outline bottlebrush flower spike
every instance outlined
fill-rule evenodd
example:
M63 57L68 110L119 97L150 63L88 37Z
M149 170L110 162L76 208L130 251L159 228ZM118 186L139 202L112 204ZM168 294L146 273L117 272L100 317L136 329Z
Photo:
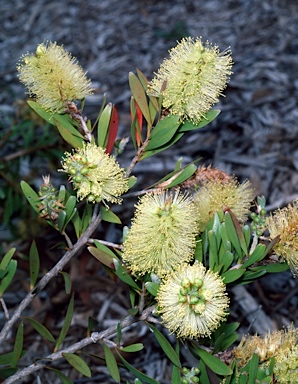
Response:
M190 261L193 256L193 252L195 245L195 238L198 231L197 222L197 212L195 206L191 197L183 194L177 190L173 193L164 191L153 193L148 193L141 198L136 206L136 210L132 225L124 245L123 259L128 265L134 274L142 275L153 272L159 276L163 276L170 271L178 267L181 263Z
M182 338L190 338L209 337L213 331L217 329L221 321L225 319L229 305L229 299L226 293L226 288L220 276L216 273L210 270L206 270L202 263L196 261L194 265L183 264L175 271L168 275L161 284L156 298L158 303L158 310L165 326L173 333Z
M296 200L293 204L281 209L276 210L272 215L268 217L266 221L266 225L269 231L271 239L273 239L278 236L280 236L279 241L274 245L273 249L277 256L281 258L281 261L286 261L289 265L291 269L294 276L298 276L298 235L297 237L298 229L298 201Z
M157 96L163 95L162 104L164 108L169 110L172 114L180 116L180 120L191 120L194 124L198 124L204 117L207 111L215 104L225 88L231 74L232 62L231 53L229 49L220 53L217 46L213 46L207 42L204 47L200 39L185 38L175 47L169 51L170 55L169 59L164 60L154 78L148 85L148 95Z
M256 336L243 336L239 345L233 349L233 355L236 357L237 365L241 367L245 366L255 353L258 355L263 368L264 369L268 368L270 363L270 358L275 358L275 363L273 368L274 376L279 384L296 383L298 380L298 330L292 326L289 326L287 330L282 330L271 333L267 333L264 337Z
M204 231L208 223L212 218L216 212L221 211L225 207L230 209L235 215L240 222L244 222L247 218L250 212L251 201L254 199L254 192L249 181L247 181L241 184L234 178L203 180L200 187L194 198L199 214L199 223L200 231Z
M22 56L20 61L17 67L19 74L20 81L28 88L29 94L34 96L39 103L48 111L53 112L63 113L67 101L80 100L91 94L93 90L90 82L87 78L81 67L77 63L76 59L74 58L60 46L55 43L50 42L46 44L40 44L37 48L35 55L26 54Z
M88 143L82 148L77 149L70 153L66 152L62 164L63 169L59 170L69 174L70 179L73 183L74 187L77 191L77 196L80 201L85 198L90 202L102 202L121 203L121 198L119 197L129 189L128 185L128 181L124 176L124 171L116 161L114 157L108 155L103 148L97 146L94 144Z

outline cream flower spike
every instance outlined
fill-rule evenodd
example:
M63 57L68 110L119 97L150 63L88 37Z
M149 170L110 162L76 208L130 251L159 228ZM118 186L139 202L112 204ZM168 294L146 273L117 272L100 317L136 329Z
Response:
M77 189L77 196L79 200L86 199L90 202L102 202L121 203L122 199L119 197L128 190L128 181L124 176L124 171L115 160L115 158L107 154L104 149L95 145L96 144L87 143L81 148L75 150L71 153L66 152L62 164L63 169L59 170L68 173L76 191Z
M209 337L219 326L221 321L226 318L229 305L229 299L226 293L226 287L219 275L210 270L206 270L202 263L195 262L195 264L191 266L187 264L181 265L178 269L167 276L165 280L161 284L156 298L158 303L158 311L161 316L164 325L173 333L182 338L192 338Z
M199 38L193 39L189 37L184 39L175 47L169 51L170 55L169 59L164 60L154 78L148 85L148 95L158 96L162 95L162 105L173 114L179 116L181 120L191 120L194 124L198 124L204 117L206 113L214 104L218 102L218 98L226 87L228 81L231 74L232 62L231 53L229 49L220 53L217 46L213 46L207 42L204 46Z
M195 206L191 197L176 190L175 192L164 192L148 193L141 198L136 206L136 210L132 225L124 245L123 259L134 274L144 275L146 273L154 273L161 277L176 268L182 263L192 260L195 244L195 237L198 232L197 221L197 212Z
M34 96L37 102L41 104L46 111L63 113L67 101L80 100L93 93L91 82L87 78L81 67L77 63L76 59L74 58L60 46L55 43L50 42L46 44L40 44L37 48L35 55L26 54L22 56L21 60L17 67L20 81L28 88L29 94Z

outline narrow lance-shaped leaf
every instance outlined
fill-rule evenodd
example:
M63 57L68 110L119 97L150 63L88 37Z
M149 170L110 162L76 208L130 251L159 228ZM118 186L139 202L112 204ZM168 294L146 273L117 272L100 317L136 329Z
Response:
M117 137L118 129L118 113L116 107L113 105L110 121L108 132L107 144L106 145L106 152L109 154L111 154L114 146L115 141Z
M63 271L59 271L59 272L63 277L64 278L65 290L66 294L70 294L71 290L71 286L72 286L70 275L67 272Z
M40 265L40 261L38 252L36 244L36 243L33 239L33 241L30 248L29 255L30 275L30 289L31 291L34 287L36 283L38 276Z
M210 369L215 373L223 376L230 375L232 374L232 370L218 358L215 356L198 347L197 346L196 351L199 356Z
M123 352L127 352L129 353L141 351L144 347L142 343L135 343L137 344L128 345L130 346L122 347L121 350Z
M117 352L119 357L126 368L138 378L144 383L153 384L160 384L159 382L153 379L139 371L128 363L122 356L119 352Z
M202 119L199 124L196 125L191 122L192 121L187 121L179 127L179 132L185 132L190 131L204 127L210 123L218 116L221 111L219 110L210 110L205 114L205 118Z
M15 260L10 260L10 261L6 269L7 269L8 272L6 274L2 279L0 285L0 298L1 298L11 282L16 272L17 266L17 261Z
M55 124L59 132L63 139L73 147L76 148L82 148L83 146L84 140L71 133L67 128L57 120L55 120Z
M145 150L150 151L161 147L169 142L173 137L177 131L180 125L179 117L174 115L167 115L164 119L159 121L158 123L152 131L150 135L150 141Z
M71 380L61 372L60 371L48 366L44 367L48 369L49 369L56 374L56 376L60 379L63 384L74 384L72 380Z
M43 325L34 319L33 318L25 317L24 317L37 332L48 341L55 342L55 340L54 338L48 329Z
M6 268L13 256L16 250L16 248L11 248L4 256L1 261L0 266L0 270L2 270L6 269Z
M177 354L167 339L163 336L159 330L152 325L148 324L149 327L153 332L157 340L164 352L171 362L177 366L177 367L181 368L181 364L179 358Z
M133 96L141 110L147 122L149 127L151 127L152 123L148 105L147 98L146 94L141 82L140 81L136 75L132 72L130 72L129 75L129 83L131 90Z
M18 328L15 340L13 354L11 362L11 366L14 367L16 367L19 360L22 354L23 346L23 322L21 322Z
M36 212L39 212L38 204L40 200L40 199L38 195L29 185L29 184L24 181L21 181L20 186L21 184L21 188L26 198L30 204Z
M91 376L91 371L89 367L86 363L82 358L75 354L69 353L62 353L62 355L67 361L70 365L85 376L90 378Z
M107 133L109 128L113 105L112 103L108 103L103 110L99 118L98 125L97 133L98 137L97 138L97 145L104 148L107 142Z
M113 259L116 270L116 274L119 278L119 279L123 281L127 284L133 288L137 290L140 290L140 287L136 284L132 278L128 273L124 267L122 265L120 261L115 258Z
M241 250L240 242L235 228L233 222L233 221L229 212L226 212L225 215L225 224L226 232L228 237L235 249L237 253L239 258L242 260L243 254Z
M55 346L54 351L55 352L58 350L65 338L70 327L73 315L74 307L74 294L72 294L70 301L64 321L63 325L58 338L57 342Z
M112 377L116 382L120 383L120 376L118 366L115 358L109 347L104 343L103 343L105 359L108 370Z

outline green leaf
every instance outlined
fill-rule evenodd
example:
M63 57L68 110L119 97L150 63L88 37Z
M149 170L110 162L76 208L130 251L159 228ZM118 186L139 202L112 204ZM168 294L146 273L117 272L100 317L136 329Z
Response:
M226 232L228 237L235 249L240 259L242 259L243 255L243 254L241 250L240 242L235 228L234 225L233 221L229 212L226 212L225 215L225 224Z
M71 220L74 226L75 232L76 233L76 237L79 238L81 234L81 231L82 221L78 212L77 210L76 212L72 218Z
M124 352L128 352L128 353L141 351L144 347L142 343L137 343L135 344L134 344L124 347L123 346L120 350Z
M5 379L11 376L16 373L18 369L16 368L9 367L5 368L0 368L0 379Z
M153 379L139 371L132 366L123 358L119 352L117 352L118 355L121 360L126 368L132 373L139 379L145 383L152 384L160 384L159 382Z
M104 252L114 258L116 257L115 253L109 248L103 244L99 241L98 240L94 240L94 244L96 245L97 249L104 251Z
M170 183L165 186L165 188L172 188L182 183L193 175L197 169L197 167L193 164L189 164L182 170L178 172L176 177L174 176L170 179L173 179Z
M30 276L30 289L31 291L34 287L36 283L38 276L40 265L39 255L38 252L36 244L37 243L33 240L30 248L29 255Z
M27 317L22 317L27 320L34 329L44 338L49 341L54 342L56 341L48 329L43 325L34 319Z
M117 215L113 213L110 209L108 209L102 205L100 207L101 217L102 215L102 220L108 222L117 224L121 224L121 221Z
M90 378L91 376L91 372L89 367L86 363L82 358L75 354L69 353L62 353L62 355L73 368L74 366L74 368L85 376Z
M0 270L5 270L13 256L15 251L16 251L16 248L11 248L4 256L1 261L0 266Z
M18 328L15 340L13 353L11 361L11 367L15 368L22 354L23 349L23 322L21 322Z
M71 380L61 372L60 371L48 366L44 367L54 372L58 378L62 381L63 384L74 384L72 380Z
M97 145L104 148L106 144L107 140L109 125L113 107L113 103L108 103L104 108L100 116L98 121L97 138Z
M133 72L129 72L129 83L131 90L132 94L140 109L149 126L151 127L152 125L151 116L149 110L146 94L143 86L141 82L138 78Z
M229 270L221 275L222 278L225 284L228 284L233 282L237 280L245 273L245 269L240 269L242 268L238 269Z
M118 322L117 325L117 343L120 344L122 335L122 331L121 322Z
M39 212L39 208L37 206L40 200L39 196L37 194L25 181L21 181L20 185L23 192L26 198L30 204L36 212Z
M70 294L72 285L70 276L67 272L61 271L57 272L60 273L63 277L64 278L65 290L66 294Z
M67 201L65 208L66 216L64 226L65 227L63 228L64 230L67 225L69 223L76 212L76 208L77 200L75 196L70 196L68 200Z
M245 268L247 268L253 264L262 260L266 255L266 246L263 244L258 244L254 251L253 252L249 257L242 267Z
M223 376L230 375L232 374L232 370L218 358L215 356L198 347L196 347L196 351L199 356L208 367L215 373Z
M259 357L258 355L254 353L250 361L249 372L248 384L255 384L256 380L257 372L258 371Z
M66 194L66 190L64 185L61 185L59 190L58 199L59 201L64 202L65 200Z
M74 294L72 294L68 307L67 311L62 328L61 330L55 346L54 351L55 352L58 350L65 338L67 334L70 327L73 315L74 307Z
M105 359L108 370L112 377L116 382L120 383L120 376L118 366L115 358L109 347L105 344L103 343Z
M84 140L71 133L65 126L58 121L59 120L54 119L55 124L60 134L65 141L73 147L76 148L82 148L83 146Z
M15 260L10 260L10 261L6 269L7 269L7 273L6 274L2 279L0 283L0 296L1 298L8 287L12 280L16 272L17 266L17 261Z
M289 265L285 262L283 263L276 263L267 265L262 267L267 273L277 273L285 271L289 269Z
M200 382L204 383L205 384L210 384L209 378L206 367L205 363L201 360L200 363L200 374L199 379L200 377Z
M180 138L185 134L183 133L176 133L170 141L166 144L156 149L148 151L146 150L143 155L142 155L140 160L143 160L147 158L165 150L169 148L181 139Z
M180 129L179 127L179 132L185 132L201 128L207 125L213 121L220 113L222 111L218 110L210 110L205 114L205 118L202 119L198 125L194 125L191 121L187 121L181 125Z
M209 251L209 268L214 271L216 272L218 268L218 254L217 249L218 251L216 237L213 231L209 231L208 233Z
M108 252L107 254L107 252L97 248L91 246L87 247L88 251L98 260L105 265L110 268L115 269L114 266L114 258L116 257L114 253L112 257Z
M226 272L228 269L232 264L234 259L234 255L231 252L227 251L226 251L220 259L220 264L222 273Z
M169 342L162 334L159 330L152 325L148 324L149 327L153 332L156 338L162 349L171 362L178 367L181 368L181 364L179 358L179 357Z
M177 131L180 125L179 117L174 115L167 115L164 119L159 121L152 131L150 137L149 143L145 149L145 152L159 148L168 143L173 137Z
M64 229L65 225L66 217L66 211L62 210L64 211L60 211L58 217L58 228L60 233L62 233Z
M151 295L155 297L157 295L159 288L160 284L153 282L146 282L145 284L146 288Z
M140 289L140 287L139 287L128 273L126 269L123 267L121 263L118 259L115 258L113 259L116 271L116 275L120 278L119 279L123 281L130 286L135 289L139 291Z

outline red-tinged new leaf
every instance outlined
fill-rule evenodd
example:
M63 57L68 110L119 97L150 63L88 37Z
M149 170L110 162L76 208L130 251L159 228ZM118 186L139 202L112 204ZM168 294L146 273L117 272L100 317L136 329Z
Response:
M129 83L131 90L133 96L140 108L147 122L150 127L152 126L152 123L148 105L147 98L146 94L141 82L138 78L134 73L130 72L129 75Z
M118 125L119 123L118 118L118 114L117 110L115 106L114 105L112 111L111 115L108 133L108 135L106 147L106 152L111 155L114 145L118 132Z
M138 127L138 129L136 129L136 140L138 147L140 147L142 139L141 138L142 129L143 119L143 115L141 110L136 101L134 99L136 110L136 115Z

